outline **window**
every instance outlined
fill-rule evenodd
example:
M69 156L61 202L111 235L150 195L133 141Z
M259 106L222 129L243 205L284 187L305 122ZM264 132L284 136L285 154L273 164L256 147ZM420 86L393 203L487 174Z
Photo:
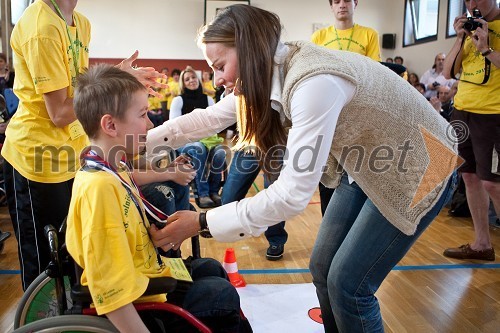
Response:
M462 15L466 10L464 2L464 0L449 0L448 5L447 21L447 25L446 38L450 38L456 36L456 32L455 32L453 24L454 24L454 19L458 16Z
M24 11L33 1L31 0L12 0L11 3L11 25L15 25Z
M438 21L439 11L439 0L406 0L405 9L404 30L403 47L437 40Z

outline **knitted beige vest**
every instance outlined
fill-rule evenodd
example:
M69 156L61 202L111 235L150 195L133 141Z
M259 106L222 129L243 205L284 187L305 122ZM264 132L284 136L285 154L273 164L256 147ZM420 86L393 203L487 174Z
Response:
M329 50L306 42L288 43L291 50L284 67L283 108L283 116L291 120L290 109L290 100L299 83L312 76L320 74L331 74L347 79L355 85L355 94L351 101L341 111L335 131L326 168L323 173L321 181L326 187L336 187L344 170L351 176L387 219L396 227L407 235L413 235L420 220L438 201L457 163L456 144L448 138L449 125L432 107L428 101L407 82L384 66L366 57L350 52Z

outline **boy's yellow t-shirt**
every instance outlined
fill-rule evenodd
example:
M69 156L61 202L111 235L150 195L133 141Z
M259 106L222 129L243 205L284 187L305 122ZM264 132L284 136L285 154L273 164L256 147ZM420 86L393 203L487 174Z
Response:
M82 285L88 285L91 292L94 304L99 315L108 313L135 301L151 301L166 302L166 294L141 297L148 285L149 278L171 276L170 268L161 268L157 260L156 252L148 234L149 223L146 218L142 218L134 202L121 182L113 175L103 171L88 171L80 170L76 174L69 211L66 238L67 249L74 259L83 269L81 280ZM127 173L123 171L120 176L130 183ZM144 212L141 205L143 217Z
M46 183L55 183L72 179L79 168L79 156L82 150L89 142L78 120L62 128L56 127L49 117L42 94L68 87L68 97L72 97L76 73L65 22L42 1L38 0L26 9L22 19L14 27L11 37L11 44L14 54L14 66L16 74L14 91L20 101L18 110L11 120L6 132L6 140L3 147L2 154L22 176L31 180ZM90 24L87 18L77 12L73 12L76 27L69 27L71 39L79 45L78 65L79 71L88 66L90 34Z

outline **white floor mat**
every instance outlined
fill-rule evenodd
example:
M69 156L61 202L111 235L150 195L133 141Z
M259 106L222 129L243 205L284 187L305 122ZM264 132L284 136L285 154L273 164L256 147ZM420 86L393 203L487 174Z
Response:
M315 289L312 283L306 284L282 284L248 285L243 288L237 288L241 301L241 307L245 315L249 320L255 333L283 332L304 333L317 333L324 332L323 325L313 320L312 318L319 320L319 303L317 299Z

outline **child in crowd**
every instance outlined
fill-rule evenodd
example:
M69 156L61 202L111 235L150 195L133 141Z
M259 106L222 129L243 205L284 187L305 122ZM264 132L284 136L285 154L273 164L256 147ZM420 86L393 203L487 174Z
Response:
M151 208L141 197L131 171L125 162L134 159L144 148L147 131L153 127L148 117L148 93L142 84L130 74L109 65L103 64L93 67L78 77L74 101L75 112L91 142L91 148L84 153L82 167L76 174L69 212L66 239L68 250L78 265L83 268L81 283L89 287L93 301L99 315L106 315L121 332L158 332L158 324L168 331L188 331L188 328L174 328L165 314L139 314L133 306L132 302L151 301L166 302L165 294L141 297L148 285L150 278L170 276L170 269L165 267L164 259L157 252L149 236L160 231L155 226L149 224L144 206ZM168 293L169 302L181 306L200 319L213 330L219 332L239 332L241 322L239 296L227 279L227 275L221 265L213 259L198 259L191 262L191 275L194 282L185 290ZM178 249L180 244L169 243L163 250ZM148 177L137 177L138 181Z

